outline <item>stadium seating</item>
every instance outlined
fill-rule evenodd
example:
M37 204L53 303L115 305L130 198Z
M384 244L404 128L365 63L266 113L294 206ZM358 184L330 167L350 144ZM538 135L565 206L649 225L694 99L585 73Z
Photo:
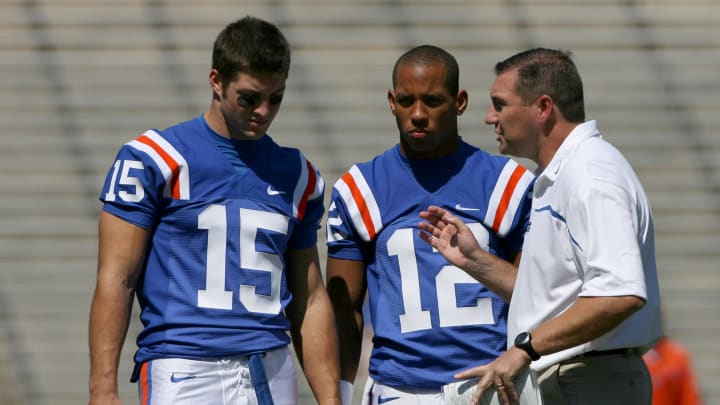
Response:
M572 49L584 79L588 118L597 120L606 137L620 148L637 170L650 196L656 220L657 253L667 332L691 350L707 403L720 403L720 388L712 379L720 370L714 339L720 332L720 278L717 274L720 257L720 103L720 3L709 0L560 0L412 1L290 0L282 2L248 0L96 2L92 1L4 0L0 6L0 381L0 403L23 405L67 405L87 402L88 365L87 338L88 311L95 280L98 193L118 146L151 127L162 128L205 111L211 98L207 81L212 41L219 30L231 20L251 13L279 24L295 49L285 101L270 134L282 144L300 147L321 170L329 187L352 162L365 160L397 142L397 132L385 100L393 63L403 50L427 42L447 48L461 63L461 84L470 94L469 110L460 119L463 138L493 152L497 150L492 130L483 123L494 62L532 45ZM127 382L139 323L134 317L121 359L120 384L124 403L136 403L136 386ZM301 381L301 404L314 403L305 383ZM356 391L362 387L364 375L356 383Z

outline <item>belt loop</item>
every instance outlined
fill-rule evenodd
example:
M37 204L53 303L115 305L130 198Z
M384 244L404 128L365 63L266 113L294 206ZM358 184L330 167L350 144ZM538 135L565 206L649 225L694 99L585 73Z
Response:
M264 353L257 353L249 355L249 368L259 405L274 405L267 378L262 360Z
M142 363L135 362L131 374L130 378L130 382L133 383L137 382L139 379L140 371L142 364Z

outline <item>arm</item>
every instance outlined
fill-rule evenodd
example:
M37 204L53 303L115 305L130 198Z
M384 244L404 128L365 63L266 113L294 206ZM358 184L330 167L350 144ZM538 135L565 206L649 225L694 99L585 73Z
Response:
M644 300L635 296L608 296L604 297L580 297L567 311L555 318L546 322L531 332L532 336L532 346L539 355L546 355L567 349L598 338L613 329L644 305ZM517 399L517 394L512 384L512 380L519 372L530 364L531 360L527 352L513 346L505 353L488 365L476 367L457 374L456 378L464 379L477 376L481 377L476 394L476 399L488 388L501 382L506 388L504 393L506 404L508 399Z
M129 323L136 284L145 253L149 232L104 211L100 214L99 227L99 252L97 281L91 307L89 327L90 369L89 389L90 393L89 404L119 404L117 377L119 359Z
M288 266L287 276L288 286L294 296L286 311L291 323L291 333L296 354L307 378L314 395L320 404L341 404L339 388L340 384L337 338L334 317L328 296L321 277L317 248L313 247L300 250L289 250L286 255Z
M540 355L553 353L585 343L596 339L615 328L635 312L643 307L645 302L642 298L634 296L606 296L602 297L581 297L566 311L557 317L542 324L532 332L532 346Z
M421 230L420 237L443 255L449 262L465 271L507 302L510 301L516 278L520 257L518 252L513 263L503 260L481 248L469 227L459 218L444 209L434 206L430 206L427 211L420 212L420 217L426 221L419 224Z
M335 314L338 330L340 346L341 374L342 379L351 383L355 380L361 354L364 322L362 308L366 290L365 264L361 261L337 259L329 257L327 261L327 268L328 290Z

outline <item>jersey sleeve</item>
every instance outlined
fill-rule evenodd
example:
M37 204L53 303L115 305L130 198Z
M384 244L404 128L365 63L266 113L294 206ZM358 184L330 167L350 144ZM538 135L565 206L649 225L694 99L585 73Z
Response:
M103 209L129 222L146 229L152 227L167 198L189 199L189 182L187 164L175 147L155 131L150 130L122 146L117 155L107 175L99 198L104 204Z
M521 250L530 215L532 202L532 190L534 182L534 175L524 167L513 160L508 159L500 173L496 184L492 192L484 221L497 235L504 239L504 244L509 251L516 252Z
M323 202L325 186L325 182L318 169L313 166L301 153L300 156L300 173L297 184L294 191L293 202L293 211L299 222L288 243L289 248L294 249L301 249L311 247L317 243L317 232L321 225L321 220L325 211Z
M359 168L355 165L336 182L333 188L327 223L327 238L328 256L337 258L352 260L364 260L364 254L370 243L382 227L382 221L379 208L371 190Z

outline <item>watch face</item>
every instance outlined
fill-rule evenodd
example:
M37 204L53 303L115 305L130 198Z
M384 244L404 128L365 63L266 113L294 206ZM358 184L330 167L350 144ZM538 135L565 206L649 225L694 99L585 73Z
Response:
M531 342L531 336L529 332L523 332L518 334L515 340L515 346L527 352L530 357L533 361L538 360L540 356L533 348Z

